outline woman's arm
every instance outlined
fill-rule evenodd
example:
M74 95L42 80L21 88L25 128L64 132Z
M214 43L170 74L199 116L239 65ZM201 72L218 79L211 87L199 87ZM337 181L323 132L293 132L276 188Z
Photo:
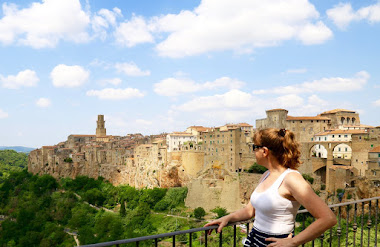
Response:
M310 186L303 178L301 174L297 173L289 173L284 180L284 184L291 194L299 203L305 207L308 211L316 220L304 230L298 234L294 238L280 239L271 238L266 240L271 241L275 241L267 246L297 246L305 243L317 238L328 229L335 225L337 221L334 214L321 198L316 195Z
M249 202L245 207L225 216L206 224L205 227L208 226L215 225L219 225L217 232L219 233L221 232L223 227L227 225L230 222L236 222L246 220L253 218L255 214L255 210L251 203ZM211 234L212 230L208 232Z

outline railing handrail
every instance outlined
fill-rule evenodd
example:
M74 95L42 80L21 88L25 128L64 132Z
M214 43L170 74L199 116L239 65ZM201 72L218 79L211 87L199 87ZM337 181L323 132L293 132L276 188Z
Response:
M172 237L178 235L186 234L190 233L199 232L210 230L219 228L217 224L213 226L204 227L198 228L194 228L186 230L177 231L166 233L154 235L145 236L141 237L127 239L112 241L85 245L81 245L81 247L100 247L116 245L123 244L139 242L143 241L163 238ZM327 205L330 208L344 206L353 204L366 202L380 199L380 197L374 197L370 198L343 203ZM250 223L254 221L254 219L249 220L229 223L227 226L231 226ZM302 210L298 210L297 214L304 213L308 212L307 208Z

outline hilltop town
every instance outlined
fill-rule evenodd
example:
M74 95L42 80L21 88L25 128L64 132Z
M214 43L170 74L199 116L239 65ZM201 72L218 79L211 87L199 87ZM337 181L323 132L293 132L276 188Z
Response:
M301 145L302 161L299 171L314 178L313 188L317 190L336 191L337 189L354 188L365 179L368 192L377 191L380 185L380 126L375 127L361 124L358 112L342 109L337 109L321 113L316 116L290 116L286 109L272 109L266 111L266 118L256 120L255 127L246 123L228 124L218 127L190 126L185 131L146 136L139 134L129 134L125 136L113 136L106 134L104 115L98 115L97 126L95 135L83 135L75 134L69 135L67 140L52 146L44 146L29 153L28 170L35 174L50 174L55 177L69 177L74 178L80 174L95 178L102 177L115 185L126 184L139 188L148 187L172 187L187 186L189 190L185 205L192 207L202 206L208 210L220 205L230 210L237 209L248 200L249 196L261 175L244 172L256 162L252 148L253 135L256 129L269 127L284 128L293 131Z

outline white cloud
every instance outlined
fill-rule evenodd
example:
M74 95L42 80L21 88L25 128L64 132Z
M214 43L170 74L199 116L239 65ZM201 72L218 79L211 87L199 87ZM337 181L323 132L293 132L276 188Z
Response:
M277 98L276 99L274 104L278 106L280 108L289 108L302 106L304 102L303 98L295 94L291 94L287 95L281 96Z
M138 44L143 43L154 43L154 38L151 33L149 26L146 22L143 17L133 16L131 20L126 22L121 23L116 29L114 33L115 38L117 43L123 46L132 47Z
M16 75L10 75L6 77L0 75L0 83L1 81L3 87L5 88L12 89L17 89L21 87L31 87L36 86L39 79L35 71L34 71L27 69L28 70L21 71Z
M361 8L356 11L354 11L350 3L340 3L332 8L326 11L328 17L333 21L335 25L341 29L346 29L349 24L354 21L366 20L371 23L380 22L380 2L375 3L377 4L370 5L366 7Z
M227 77L222 77L210 82L201 83L197 83L190 79L184 78L167 78L162 80L158 83L154 84L154 90L157 94L165 96L176 96L187 93L191 93L203 90L212 90L220 88L235 89L242 88L246 83L241 81Z
M40 98L36 101L36 105L39 107L45 108L50 106L51 104L51 100L47 98Z
M356 73L354 77L350 78L335 77L325 78L320 79L309 82L305 82L301 84L297 84L293 85L274 88L266 90L267 89L255 90L253 92L253 94L266 94L270 93L279 94L299 94L303 93L324 92L332 92L353 91L362 89L367 82L370 77L369 73L365 71L361 71Z
M103 41L107 36L107 29L110 27L116 27L117 23L116 19L118 18L116 17L122 17L121 10L118 8L113 8L113 10L111 11L107 9L103 9L99 10L97 14L94 14L94 15L91 22L92 28L95 34L101 38Z
M71 66L60 64L55 67L52 71L50 75L52 80L55 87L67 87L69 88L78 87L82 85L88 80L89 76L90 73L82 67L77 65Z
M380 106L380 99L379 99L375 101L372 103L376 106Z
M179 106L174 107L177 110L191 112L206 110L217 109L221 109L246 108L250 108L254 104L254 100L251 94L235 89L223 94L211 96L198 97L194 99Z
M227 0L203 0L194 11L182 11L178 14L171 14L164 16L152 18L147 26L145 21L144 32L167 32L169 36L156 46L159 55L171 57L181 57L195 55L215 51L232 50L238 52L252 52L253 48L279 45L282 41L293 40L298 40L307 45L323 43L332 37L332 32L324 23L319 20L319 13L309 1L293 1L277 0L271 1L249 0L237 0L233 1Z
M121 84L122 80L119 78L107 78L109 79L105 79L99 80L99 82L101 85L105 85L109 84L117 86L117 85Z
M109 88L105 88L107 89L99 90L91 90L87 91L86 95L89 96L95 96L103 100L125 100L135 98L139 98L144 97L144 94L137 89L131 88L119 89Z
M60 40L66 40L79 43L88 41L89 39L86 29L90 21L89 16L83 11L79 0L45 0L40 3L36 2L32 3L29 7L20 9L14 4L3 3L3 18L0 19L0 42L4 44L9 44L16 43L36 48L55 47Z
M149 121L142 119L136 119L136 123L140 125L152 125L152 123L153 122Z
M150 71L148 70L144 71L139 68L135 63L131 62L129 63L116 63L115 65L115 69L116 67L117 71L122 72L129 76L148 76L150 75Z
M303 68L299 68L301 69L289 69L284 73L289 74L302 74L307 72L307 69Z
M0 107L0 119L3 119L8 117L9 116L7 112L3 111Z

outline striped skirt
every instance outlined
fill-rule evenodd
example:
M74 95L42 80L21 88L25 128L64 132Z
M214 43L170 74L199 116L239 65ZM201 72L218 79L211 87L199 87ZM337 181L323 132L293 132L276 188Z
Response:
M243 242L245 247L265 247L271 243L272 242L266 241L265 240L265 239L270 237L281 238L286 238L290 235L288 234L283 234L279 235L269 234L262 232L255 228L252 228L251 232L249 234L247 239Z

